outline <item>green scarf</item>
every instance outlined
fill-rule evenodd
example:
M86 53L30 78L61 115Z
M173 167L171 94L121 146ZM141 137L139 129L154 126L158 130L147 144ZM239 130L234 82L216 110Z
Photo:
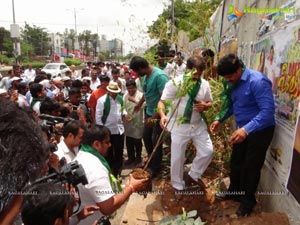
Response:
M189 98L185 107L185 108L183 116L183 123L190 123L191 118L193 110L193 106L194 100L196 96L200 89L201 85L201 76L195 83L192 88L188 91ZM184 75L184 79L190 79L190 77L192 73L187 73L189 74ZM206 123L206 118L203 112L200 112L201 117L203 118Z
M45 99L43 98L39 98L33 97L31 102L30 105L31 110L35 104L35 103L40 102L41 102Z
M228 83L224 78L222 81L224 89L220 96L220 97L222 104L220 112L215 116L214 121L221 121L221 122L225 120L225 116L232 106L233 103L232 102L231 96L232 92L237 85L236 84ZM242 68L242 75L246 69L245 65L243 63Z
M87 152L93 155L98 158L104 167L108 170L109 174L110 183L113 191L115 192L113 193L118 193L122 191L121 185L119 180L115 178L115 177L112 173L109 165L105 158L91 146L83 144L82 143L80 150L84 152Z
M110 112L110 96L111 95L107 94L104 104L104 109L102 119L103 126L104 125ZM120 103L122 108L123 108L123 103L124 105L123 101L122 96L118 94L116 97L117 101Z

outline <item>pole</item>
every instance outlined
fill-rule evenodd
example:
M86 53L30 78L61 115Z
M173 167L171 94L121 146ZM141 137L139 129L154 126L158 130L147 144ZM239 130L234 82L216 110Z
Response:
M12 4L13 14L13 22L15 25L15 13L14 4L14 0L12 0Z
M174 0L172 0L171 3L172 16L171 25L171 41L173 41L173 37L174 27Z
M16 52L16 57L15 55L16 60L16 64L18 64L18 57L17 53L18 55L17 51L18 49L17 38L13 38L14 46L14 47L13 51ZM15 24L15 11L14 4L14 0L12 0L12 4L13 16L13 24Z
M76 14L76 9L74 7L74 12L75 26L75 34L77 34L77 27Z

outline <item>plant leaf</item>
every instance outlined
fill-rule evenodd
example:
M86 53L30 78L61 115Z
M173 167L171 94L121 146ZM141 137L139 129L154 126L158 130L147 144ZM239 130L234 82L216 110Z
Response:
M189 211L187 214L187 217L190 218L197 216L197 211L195 210L191 210L193 211Z

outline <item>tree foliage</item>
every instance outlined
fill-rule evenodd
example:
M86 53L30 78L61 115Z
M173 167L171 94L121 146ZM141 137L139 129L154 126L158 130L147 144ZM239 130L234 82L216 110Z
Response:
M23 40L22 42L26 44L31 45L33 49L33 53L36 55L49 55L50 49L51 51L50 39L48 34L45 28L38 27L34 25L31 27L29 24L25 23L25 25L23 29L21 29L21 36Z
M86 55L90 55L91 54L89 53L94 51L99 39L99 35L97 34L92 34L91 31L87 30L84 31L78 35L78 38L80 46L86 53Z
M174 0L174 26L169 26L167 21L172 20L172 5L167 6L152 25L148 27L148 32L152 38L156 38L160 40L171 40L175 42L178 31L182 30L188 33L190 40L194 40L204 35L206 27L208 27L209 23L209 19L219 4L220 4L221 0L204 1L198 0L192 1ZM174 37L170 37L170 29L173 29L173 33Z
M12 55L12 49L13 44L11 39L10 36L10 32L3 27L0 27L0 54L4 54L5 52L10 58Z

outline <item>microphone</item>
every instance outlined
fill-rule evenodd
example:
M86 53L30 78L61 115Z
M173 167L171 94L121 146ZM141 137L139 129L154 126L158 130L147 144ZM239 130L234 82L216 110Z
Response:
M45 120L52 122L59 123L63 123L75 120L72 118L67 118L55 116L53 116L46 114L40 114L39 117L40 119Z

